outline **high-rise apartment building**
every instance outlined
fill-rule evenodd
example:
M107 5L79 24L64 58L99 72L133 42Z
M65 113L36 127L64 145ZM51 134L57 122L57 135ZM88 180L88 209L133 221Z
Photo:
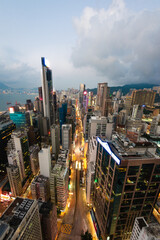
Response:
M9 165L7 168L7 172L8 178L10 184L12 196L17 197L15 196L20 196L22 193L22 185L20 175L19 169L18 167L13 165Z
M49 64L46 58L42 57L41 59L42 65L42 87L43 101L43 105L44 117L47 117L49 120L49 125L51 125L53 123L54 115L53 109L54 111L53 104L53 94L52 77L52 72L50 68L49 69Z
M52 153L54 153L56 157L56 159L59 153L60 145L60 126L58 124L54 124L52 125L51 126L51 135L52 149Z
M141 119L143 115L143 107L140 105L133 105L132 118L135 119Z
M152 214L153 208L159 192L160 186L159 184L160 180L160 159L156 153L156 145L150 142L139 142L135 143L129 142L127 138L117 135L113 135L113 141L110 142L97 138L98 143L97 150L95 181L94 202L95 215L97 219L101 232L102 236L109 237L113 240L118 239L129 239L134 223L135 217L143 216L147 222Z
M54 204L58 206L60 210L64 210L66 206L68 193L68 168L64 168L62 165L56 164L52 170L51 172L50 185L51 200Z
M156 92L155 91L147 90L134 90L132 93L132 106L135 105L142 105L153 106L155 99Z
M158 222L155 222L147 224L147 223L144 218L145 217L137 217L135 220L131 236L130 240L159 240L160 238L160 226Z
M93 96L93 92L88 92L88 106L92 106Z
M8 160L8 164L11 165L17 166L19 169L19 171L21 182L23 181L26 175L25 174L25 169L23 160L23 156L21 151L16 151L15 149L11 149L7 154ZM8 146L10 144L9 142Z
M90 118L94 115L94 107L90 107L92 106L88 107L87 108L86 113L84 117L83 124L83 128L85 141L88 141L89 137L89 122Z
M30 239L35 240L42 240L41 225L40 221L39 212L37 201L29 199L25 199L17 197L11 204L3 214L0 219L0 237L2 233L2 238L0 238L0 239L4 240L9 239L26 240Z
M47 202L41 203L39 201L39 210L41 222L41 226L42 232L43 240L55 240L57 236L57 210L56 206L52 203L51 202Z
M13 150L15 150L19 156L20 165L19 163L18 165L20 170L21 171L19 172L23 174L23 178L25 177L29 178L31 174L30 156L29 151L29 146L27 134L23 131L21 130L17 130L12 133L11 138L7 145L7 150L8 154ZM24 166L25 171L25 175L24 177L23 170L23 164Z
M69 168L69 154L68 150L62 149L61 148L59 155L58 154L57 164L61 165L66 168L66 167Z
M80 92L84 92L85 90L85 84L80 84Z
M38 155L39 159L40 173L42 175L49 178L50 177L51 165L51 159L50 146L46 145L39 151Z
M38 173L39 169L39 162L38 153L40 150L39 146L35 144L29 147L30 157L31 167L33 175L36 175Z
M150 135L153 136L159 136L160 134L160 114L158 114L158 116L153 117L150 130Z
M106 137L109 141L111 138L113 127L113 123L110 123L106 117L92 116L89 121L89 138L91 138L93 136L99 136Z
M7 159L7 143L11 137L12 132L16 129L15 124L5 116L4 117L1 113L0 118L0 168L1 176L5 175L6 173L6 167L8 162Z
M35 199L40 200L44 202L47 202L49 200L50 196L50 191L49 178L47 177L42 176L44 175L40 175L36 176L31 184L31 188L32 198Z
M107 112L106 111L106 102L109 98L110 88L108 87L108 83L98 83L97 92L97 105L99 108L101 112L102 116L108 116L104 114Z
M63 124L62 127L62 148L68 150L66 149L70 150L72 145L72 125L70 124Z
M53 123L56 123L58 118L57 111L57 98L56 91L53 91L53 110L54 114L53 119Z
M87 203L92 203L93 198L94 184L95 167L96 163L97 144L97 137L95 136L93 136L90 140L89 142L88 153L87 169L86 186L86 197Z
M85 90L85 84L80 84L80 88L79 91L80 89L79 94L79 101L81 107L83 104L83 97L84 95L83 94Z

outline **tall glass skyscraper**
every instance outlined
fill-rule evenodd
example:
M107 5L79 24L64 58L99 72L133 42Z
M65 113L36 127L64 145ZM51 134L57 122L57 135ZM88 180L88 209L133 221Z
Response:
M50 68L49 69L49 64L46 58L42 57L41 59L42 65L42 85L43 103L44 117L48 117L50 126L52 123L53 125L54 120L53 103L53 93L52 76L52 72Z
M95 175L95 186L93 206L93 212L96 219L102 235L105 239L115 240L126 239L130 239L130 235L132 230L135 218L141 216L148 222L152 213L155 202L159 193L160 185L159 186L160 178L160 159L156 153L156 145L149 142L139 142L137 143L127 142L125 138L122 138L118 135L114 135L112 142L105 141L97 137L98 144L97 149L96 170Z

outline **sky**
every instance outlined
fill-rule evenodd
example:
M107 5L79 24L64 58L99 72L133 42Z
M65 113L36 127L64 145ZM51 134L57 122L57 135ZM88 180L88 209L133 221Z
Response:
M68 0L13 0L0 1L0 81L11 87L19 88L23 87L28 88L32 88L41 86L41 57L46 57L50 63L53 75L53 85L55 89L79 88L79 83L85 83L88 88L96 88L98 82L108 82L108 86L117 86L134 83L153 83L160 85L160 0L154 0Z

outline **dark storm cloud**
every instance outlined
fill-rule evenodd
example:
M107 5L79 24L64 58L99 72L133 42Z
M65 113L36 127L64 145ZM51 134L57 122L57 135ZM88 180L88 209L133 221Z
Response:
M108 9L95 10L91 8L85 8L84 12L80 19L75 19L74 21L78 35L78 39L77 44L73 50L72 55L72 61L75 67L79 68L84 67L91 67L96 70L98 76L105 76L108 81L111 85L116 85L137 82L153 82L159 85L160 81L160 14L160 10L150 11L145 10L137 13L131 13L125 6L124 1L120 0L114 0Z

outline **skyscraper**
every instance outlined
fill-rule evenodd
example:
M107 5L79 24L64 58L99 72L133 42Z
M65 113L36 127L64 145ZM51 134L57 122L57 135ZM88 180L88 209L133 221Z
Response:
M108 108L109 95L110 89L108 86L108 83L98 83L97 94L97 105L99 108L101 112L102 116L108 116L105 114L109 111L105 108Z
M98 144L97 151L95 181L94 204L95 213L102 235L112 240L119 239L129 239L134 223L135 217L143 216L147 222L148 222L153 210L153 208L159 192L160 170L160 159L156 153L156 145L149 142L141 142L135 143L129 142L127 138L117 135L113 135L113 142L104 141L97 137Z
M54 119L53 106L53 93L52 76L52 72L50 68L49 69L49 64L46 58L42 57L41 59L42 65L42 87L43 99L43 103L44 117L47 117L49 119L49 123L50 125L52 124Z
M89 132L88 136L89 138L93 136L100 136L105 137L109 140L111 138L113 126L113 123L110 123L106 117L92 116L89 120Z
M49 200L50 194L49 178L43 176L43 175L40 175L36 176L31 184L31 188L32 198L34 199L38 199L44 202L47 202Z
M36 175L38 173L39 169L39 164L38 153L40 150L39 146L35 144L35 145L30 146L29 150L30 152L30 157L31 167L33 175Z
M14 197L19 196L22 194L22 186L20 176L19 169L18 167L13 165L9 165L7 168L7 173L11 189L12 194Z
M160 238L160 224L157 222L152 222L148 224L147 223L143 217L138 217L135 219L134 226L132 232L132 234L130 240L159 240Z
M51 172L50 185L51 201L55 204L62 210L64 210L66 206L68 193L68 169L63 167L62 165L56 164L52 170Z
M19 130L17 130L13 132L11 136L11 140L8 142L7 149L8 147L7 151L9 152L13 149L20 155L21 155L22 160L19 162L23 162L25 170L25 175L28 179L31 174L30 156L29 151L29 147L27 134L23 131Z
M39 211L40 215L41 223L42 232L43 240L53 240L57 239L57 209L55 205L53 203L49 202L45 202L41 203L39 201Z
M60 126L58 124L54 124L52 125L51 126L51 135L52 149L52 153L54 153L56 157L56 159L59 153L60 143Z
M49 178L50 176L51 165L51 161L50 146L46 145L39 151L38 155L39 159L40 173L42 175Z
M7 118L7 117L1 114L0 117L0 170L1 176L5 175L6 173L6 167L8 162L7 159L7 153L6 149L7 147L7 143L11 137L11 134L15 129L16 128L14 123L8 119Z
M146 90L145 89L141 90L134 90L132 93L132 105L144 105L153 106L155 99L156 92L150 90Z
M0 219L0 239L11 239L25 240L29 239L36 240L42 240L41 224L40 222L39 211L37 201L34 200L21 198L17 197L11 204L3 214L1 218ZM2 238L1 238L1 234L3 234Z
M84 95L83 94L85 90L85 84L80 84L80 88L79 97L79 102L81 107L83 103L83 97Z
M62 148L65 149L69 149L67 150L71 149L72 141L72 125L70 124L63 124L62 127Z

